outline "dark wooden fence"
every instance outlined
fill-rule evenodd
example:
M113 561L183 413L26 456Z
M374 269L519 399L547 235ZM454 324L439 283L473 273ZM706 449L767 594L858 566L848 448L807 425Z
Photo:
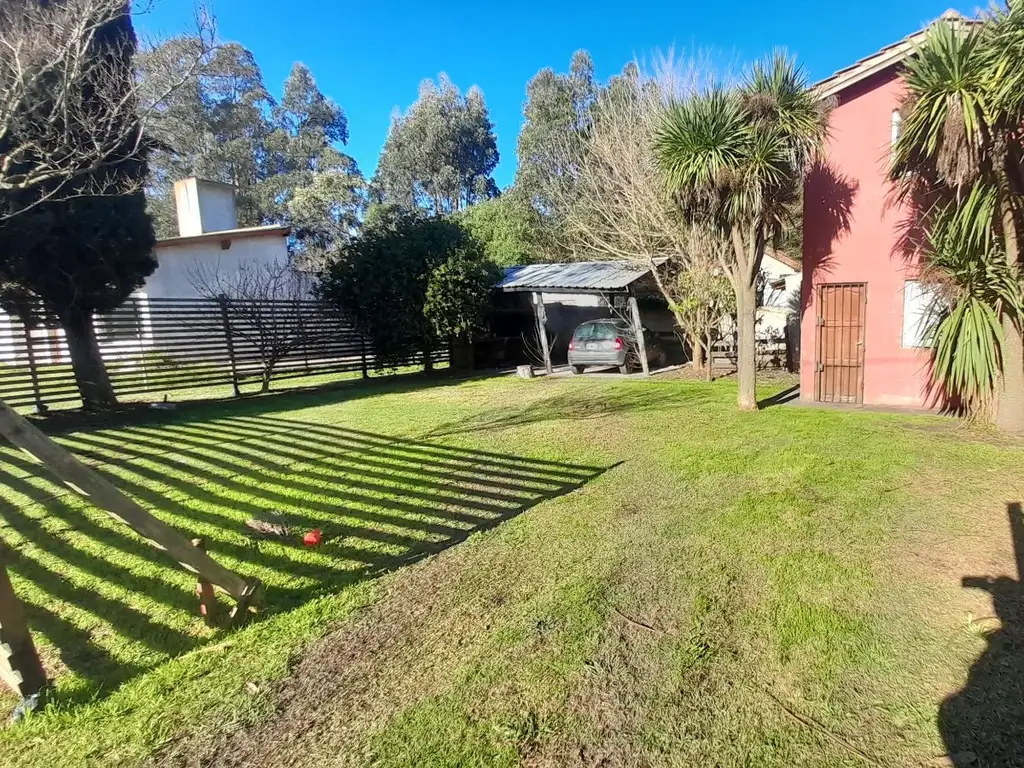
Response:
M766 370L775 369L795 372L798 368L798 360L795 355L795 350L789 339L788 328L786 334L780 337L756 339L756 362L758 369ZM727 334L714 343L712 349L713 368L720 370L735 370L737 366L738 352L738 340L735 334Z
M218 386L229 386L234 393L259 390L269 361L273 361L272 381L317 375L360 371L364 375L378 366L371 346L362 335L326 307L315 301L277 301L245 302L210 299L160 299L133 296L115 311L95 316L93 328L117 397L158 396L176 391ZM63 331L55 318L41 311L22 317L0 315L0 398L13 407L33 406L40 411L59 404L76 405L80 400ZM422 354L401 363L405 365L424 364ZM433 363L448 357L446 352L432 355Z

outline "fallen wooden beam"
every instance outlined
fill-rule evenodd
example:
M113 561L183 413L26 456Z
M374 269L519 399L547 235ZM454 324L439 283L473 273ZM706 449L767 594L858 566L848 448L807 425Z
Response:
M46 683L45 674L31 637L20 602L14 593L6 568L10 552L0 540L0 679L24 701L39 693Z
M157 548L165 551L184 568L233 597L246 611L256 598L262 584L257 580L247 580L218 563L179 532L152 515L98 473L80 462L68 451L59 445L0 400L0 434L75 492L83 496L115 519L127 525Z

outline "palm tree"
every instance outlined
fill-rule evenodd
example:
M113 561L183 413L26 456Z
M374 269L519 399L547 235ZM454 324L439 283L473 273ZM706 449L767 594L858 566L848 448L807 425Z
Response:
M738 88L716 87L668 105L655 138L655 150L669 190L687 218L718 228L732 246L724 252L722 266L729 278L736 298L738 341L739 408L756 410L755 347L756 283L766 247L778 239L791 221L791 209L799 194L806 166L823 144L827 128L827 116L793 59L778 53L769 61L756 64Z
M933 351L932 378L938 391L953 397L973 418L990 416L994 396L999 390L1007 346L1002 320L1003 315L1018 317L1021 311L1021 290L1016 271L1008 263L1002 241L993 237L986 226L978 227L977 223L991 221L995 202L987 187L979 184L962 199L942 202L934 206L928 217L924 248L924 278L930 282L935 296L927 318Z
M935 332L932 337L934 382L975 410L986 410L994 398L997 426L1010 431L1024 431L1024 352L1020 324L1020 250L1024 152L1019 131L1024 111L1024 2L1012 0L981 23L944 19L932 26L916 53L906 62L904 78L908 93L902 106L902 133L894 146L890 174L899 200L909 204L926 236L922 251L927 275L941 288L939 309L933 313Z

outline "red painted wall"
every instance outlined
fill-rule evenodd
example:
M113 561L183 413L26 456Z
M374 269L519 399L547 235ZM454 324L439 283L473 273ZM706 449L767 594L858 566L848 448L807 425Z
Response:
M902 347L904 281L915 277L916 271L899 248L899 232L907 214L892 205L889 195L890 186L885 179L891 138L892 111L899 105L904 85L892 69L855 84L842 93L830 120L830 135L823 167L813 170L805 183L801 347L801 398L814 400L817 345L817 286L826 283L858 282L867 284L863 401L868 404L923 406L927 403L928 355L924 350Z

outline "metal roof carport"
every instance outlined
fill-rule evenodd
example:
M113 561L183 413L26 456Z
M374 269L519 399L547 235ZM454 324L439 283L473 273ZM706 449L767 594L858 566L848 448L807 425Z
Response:
M644 375L650 375L649 366L635 288L638 283L651 274L651 269L627 262L573 262L525 265L506 268L503 279L496 285L496 289L511 293L530 293L547 374L553 371L546 329L547 319L543 297L544 293L570 293L595 295L603 298L615 294L628 296L627 303L639 347L639 355Z

